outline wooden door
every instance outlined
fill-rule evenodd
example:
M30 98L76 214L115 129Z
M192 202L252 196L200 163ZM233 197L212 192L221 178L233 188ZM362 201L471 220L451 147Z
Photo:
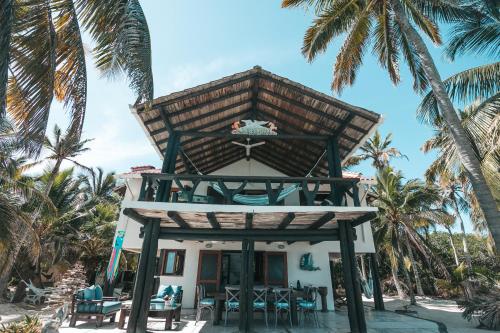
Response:
M287 252L264 252L264 266L265 286L279 286L286 287L288 286L287 265Z
M222 255L221 251L209 250L200 250L198 266L197 280L197 284L203 284L207 292L219 291L220 282L221 276L221 261Z

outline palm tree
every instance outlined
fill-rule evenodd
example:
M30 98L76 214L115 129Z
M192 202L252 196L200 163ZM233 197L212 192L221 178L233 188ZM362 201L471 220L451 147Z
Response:
M436 265L444 275L448 275L446 269L439 259L432 253L425 240L419 232L418 227L424 223L434 224L448 215L444 211L433 207L439 198L436 188L426 185L419 180L414 179L403 183L403 177L400 172L396 172L389 168L384 168L377 174L377 185L374 191L375 200L373 204L379 209L377 218L374 223L375 229L375 238L378 244L383 244L380 248L385 249L390 258L393 277L396 284L398 271L401 270L405 277L410 295L411 303L415 305L412 283L405 262L405 253L406 253L413 271L418 293L423 295L423 291L414 254L416 250L429 267L433 267L430 261L431 257L436 260Z
M115 174L116 173L112 172L105 174L103 169L99 167L88 170L82 175L80 176L87 199L88 202L93 205L99 203L116 203L119 201L113 191L116 185Z
M359 149L361 150L361 154L353 156L346 161L344 165L348 166L357 165L362 161L371 160L374 167L378 170L380 170L388 166L390 159L395 158L407 157L400 152L397 148L391 147L392 141L392 133L390 133L383 139L378 131L376 131L374 135L365 142Z
M481 103L477 102L465 108L460 114L462 124L473 145L475 154L480 161L483 172L496 200L500 204L500 180L497 175L500 168L500 116L498 112L500 105L500 99L492 97ZM459 158L457 151L447 127L439 127L438 121L434 136L425 142L422 148L423 152L438 151L437 157L425 173L428 180L434 182L442 175L447 175L460 182L462 193L469 202L471 219L477 229L481 230L484 218L476 203L475 191L471 191L470 179L465 174L465 169ZM489 231L493 232L487 224Z
M400 82L399 67L400 58L404 58L414 79L414 89L418 92L423 92L428 86L433 91L440 112L456 147L457 155L462 163L480 204L489 227L496 243L500 246L500 219L495 201L488 187L478 159L449 97L436 66L422 37L417 30L418 29L437 45L442 44L437 23L463 19L472 15L481 15L480 11L473 9L472 6L462 7L452 2L440 0L436 1L426 0L409 1L405 0L283 0L282 7L289 7L303 5L315 5L317 17L305 34L302 52L310 62L320 53L324 52L333 38L348 34L337 56L333 76L332 89L339 93L345 86L354 84L357 71L362 63L364 53L368 45L373 45L373 51L377 56L381 66L387 70L391 79L395 83Z
M0 16L2 20L0 27L0 117L5 117L6 110L16 122L24 139L34 139L39 143L31 148L30 153L39 154L44 136L51 105L54 98L64 103L71 115L70 133L80 136L86 110L87 84L85 49L81 36L83 31L87 32L95 43L93 52L97 68L110 77L124 72L137 96L137 101L150 100L153 96L153 79L151 67L151 45L148 27L144 14L138 0L101 1L69 0L3 0L0 5Z
M44 147L50 152L46 159L55 162L54 166L51 171L45 187L46 194L50 192L54 180L60 169L62 162L66 160L84 169L88 168L78 163L74 158L75 157L89 150L85 145L92 140L87 139L85 140L80 140L79 136L73 135L70 131L63 135L61 129L55 124L53 131L54 140L53 141L47 136L44 141Z

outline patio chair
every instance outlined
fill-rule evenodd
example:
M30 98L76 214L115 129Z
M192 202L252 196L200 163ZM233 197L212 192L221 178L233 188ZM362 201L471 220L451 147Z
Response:
M255 287L253 290L253 311L263 311L266 325L267 328L268 326L268 313L267 300L268 288L262 287Z
M315 323L316 327L319 327L319 321L316 309L317 305L317 301L318 289L315 287L308 287L305 291L305 296L302 300L298 300L297 304L297 308L299 313L299 325L304 325L306 316L311 315Z
M34 305L39 305L43 303L48 297L53 292L54 288L46 288L42 289L35 286L34 285L30 279L28 284L25 280L21 280L21 282L25 284L27 288L27 290L25 298L24 297L24 302L33 304Z
M198 284L196 288L197 296L197 307L196 320L195 325L201 320L203 313L204 309L210 311L211 319L213 325L214 317L215 303L215 299L212 297L206 297L206 293L205 286L202 284Z
M288 315L291 329L293 327L292 323L291 308L291 294L292 290L289 288L275 288L273 291L275 295L274 307L275 311L275 328L277 327L278 315L285 313Z
M239 312L240 304L240 291L239 287L230 287L226 286L225 289L226 298L225 305L225 326L227 326L227 321L229 311L230 312Z
M122 303L115 297L103 297L101 286L93 286L80 290L73 295L71 309L72 316L70 322L70 327L75 327L77 320L88 320L95 316L96 319L96 327L102 326L103 320L109 317L112 324L115 320L117 312L120 311Z

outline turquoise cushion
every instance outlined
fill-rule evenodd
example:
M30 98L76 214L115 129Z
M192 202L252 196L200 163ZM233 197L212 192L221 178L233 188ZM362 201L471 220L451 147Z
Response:
M83 296L84 296L83 299L86 300L94 300L95 296L95 286L91 286L84 289Z
M181 290L182 292L182 286L171 285L171 290L172 290L171 294L173 295L177 295Z
M160 285L158 292L156 296L158 298L163 298L168 295L168 296L172 295L173 291L172 287L169 285Z
M97 313L98 311L98 305L94 303L81 303L77 305L77 312L80 313Z
M253 307L258 309L262 309L266 307L266 303L261 301L260 302L258 301L254 301L253 303Z
M226 302L226 307L230 309L238 309L239 307L239 302L237 301L228 301L230 302Z
M298 304L299 308L310 309L314 309L316 307L316 303L315 302L305 301L300 301Z
M213 306L215 304L215 300L212 298L205 298L200 300L200 305L211 306Z
M285 309L289 308L289 303L285 302L275 302L275 306L279 309Z
M97 300L102 300L103 296L103 292L102 288L98 285L96 285L95 288L95 294L94 299Z
M81 289L77 291L76 293L76 297L79 301L80 300L84 299L84 289Z
M155 304L159 303L163 303L166 301L162 298L153 298L152 300L151 298L151 303L155 303Z
M121 306L121 302L115 301L107 301L103 303L101 311L102 314L106 314L120 310Z

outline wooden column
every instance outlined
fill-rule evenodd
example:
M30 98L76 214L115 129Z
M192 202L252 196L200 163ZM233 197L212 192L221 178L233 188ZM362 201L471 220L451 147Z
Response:
M382 287L380 283L380 280L378 268L378 260L377 253L370 253L370 264L371 272L373 283L373 292L374 298L375 310L384 311L385 309L383 300L383 296Z
M153 224L149 220L144 227L144 235L137 273L135 281L133 297L129 319L127 329L127 333L135 333L141 305L144 291L144 287L146 272L148 258L152 235L152 230Z
M347 242L348 242L346 230L349 226L347 221L338 221L339 229L340 245L343 275L344 286L347 302L348 311L348 315L350 327L352 333L360 333L360 331L357 316L356 305L354 299L355 298L354 291L354 280L352 274L352 266L354 262L353 258L350 258L350 255Z
M253 298L254 276L254 240L249 240L247 244L248 248L247 261L247 283L246 281L247 289L247 313L246 328L246 332L253 332Z
M155 219L151 222L152 226L150 244L149 248L147 265L145 271L144 285L137 323L136 329L135 333L145 333L147 326L147 321L150 303L153 290L154 281L154 277L156 269L156 259L158 247L158 241L160 229L160 219Z
M327 141L327 153L328 167L329 177L342 177L342 170L340 154L338 144L338 139L335 137L330 137ZM331 190L331 199L336 207L342 205L342 201L344 190L339 183L335 187L332 183L330 186Z
M180 135L176 132L171 132L167 144L161 170L162 173L174 173L177 156L180 146ZM161 180L158 189L156 199L155 201L165 202L169 201L170 194L172 185L172 180Z
M248 278L247 280L248 270L248 240L242 240L242 256L240 274L240 293L239 316L239 332L247 332L247 322L248 316L247 312L248 304L248 297L247 286Z

